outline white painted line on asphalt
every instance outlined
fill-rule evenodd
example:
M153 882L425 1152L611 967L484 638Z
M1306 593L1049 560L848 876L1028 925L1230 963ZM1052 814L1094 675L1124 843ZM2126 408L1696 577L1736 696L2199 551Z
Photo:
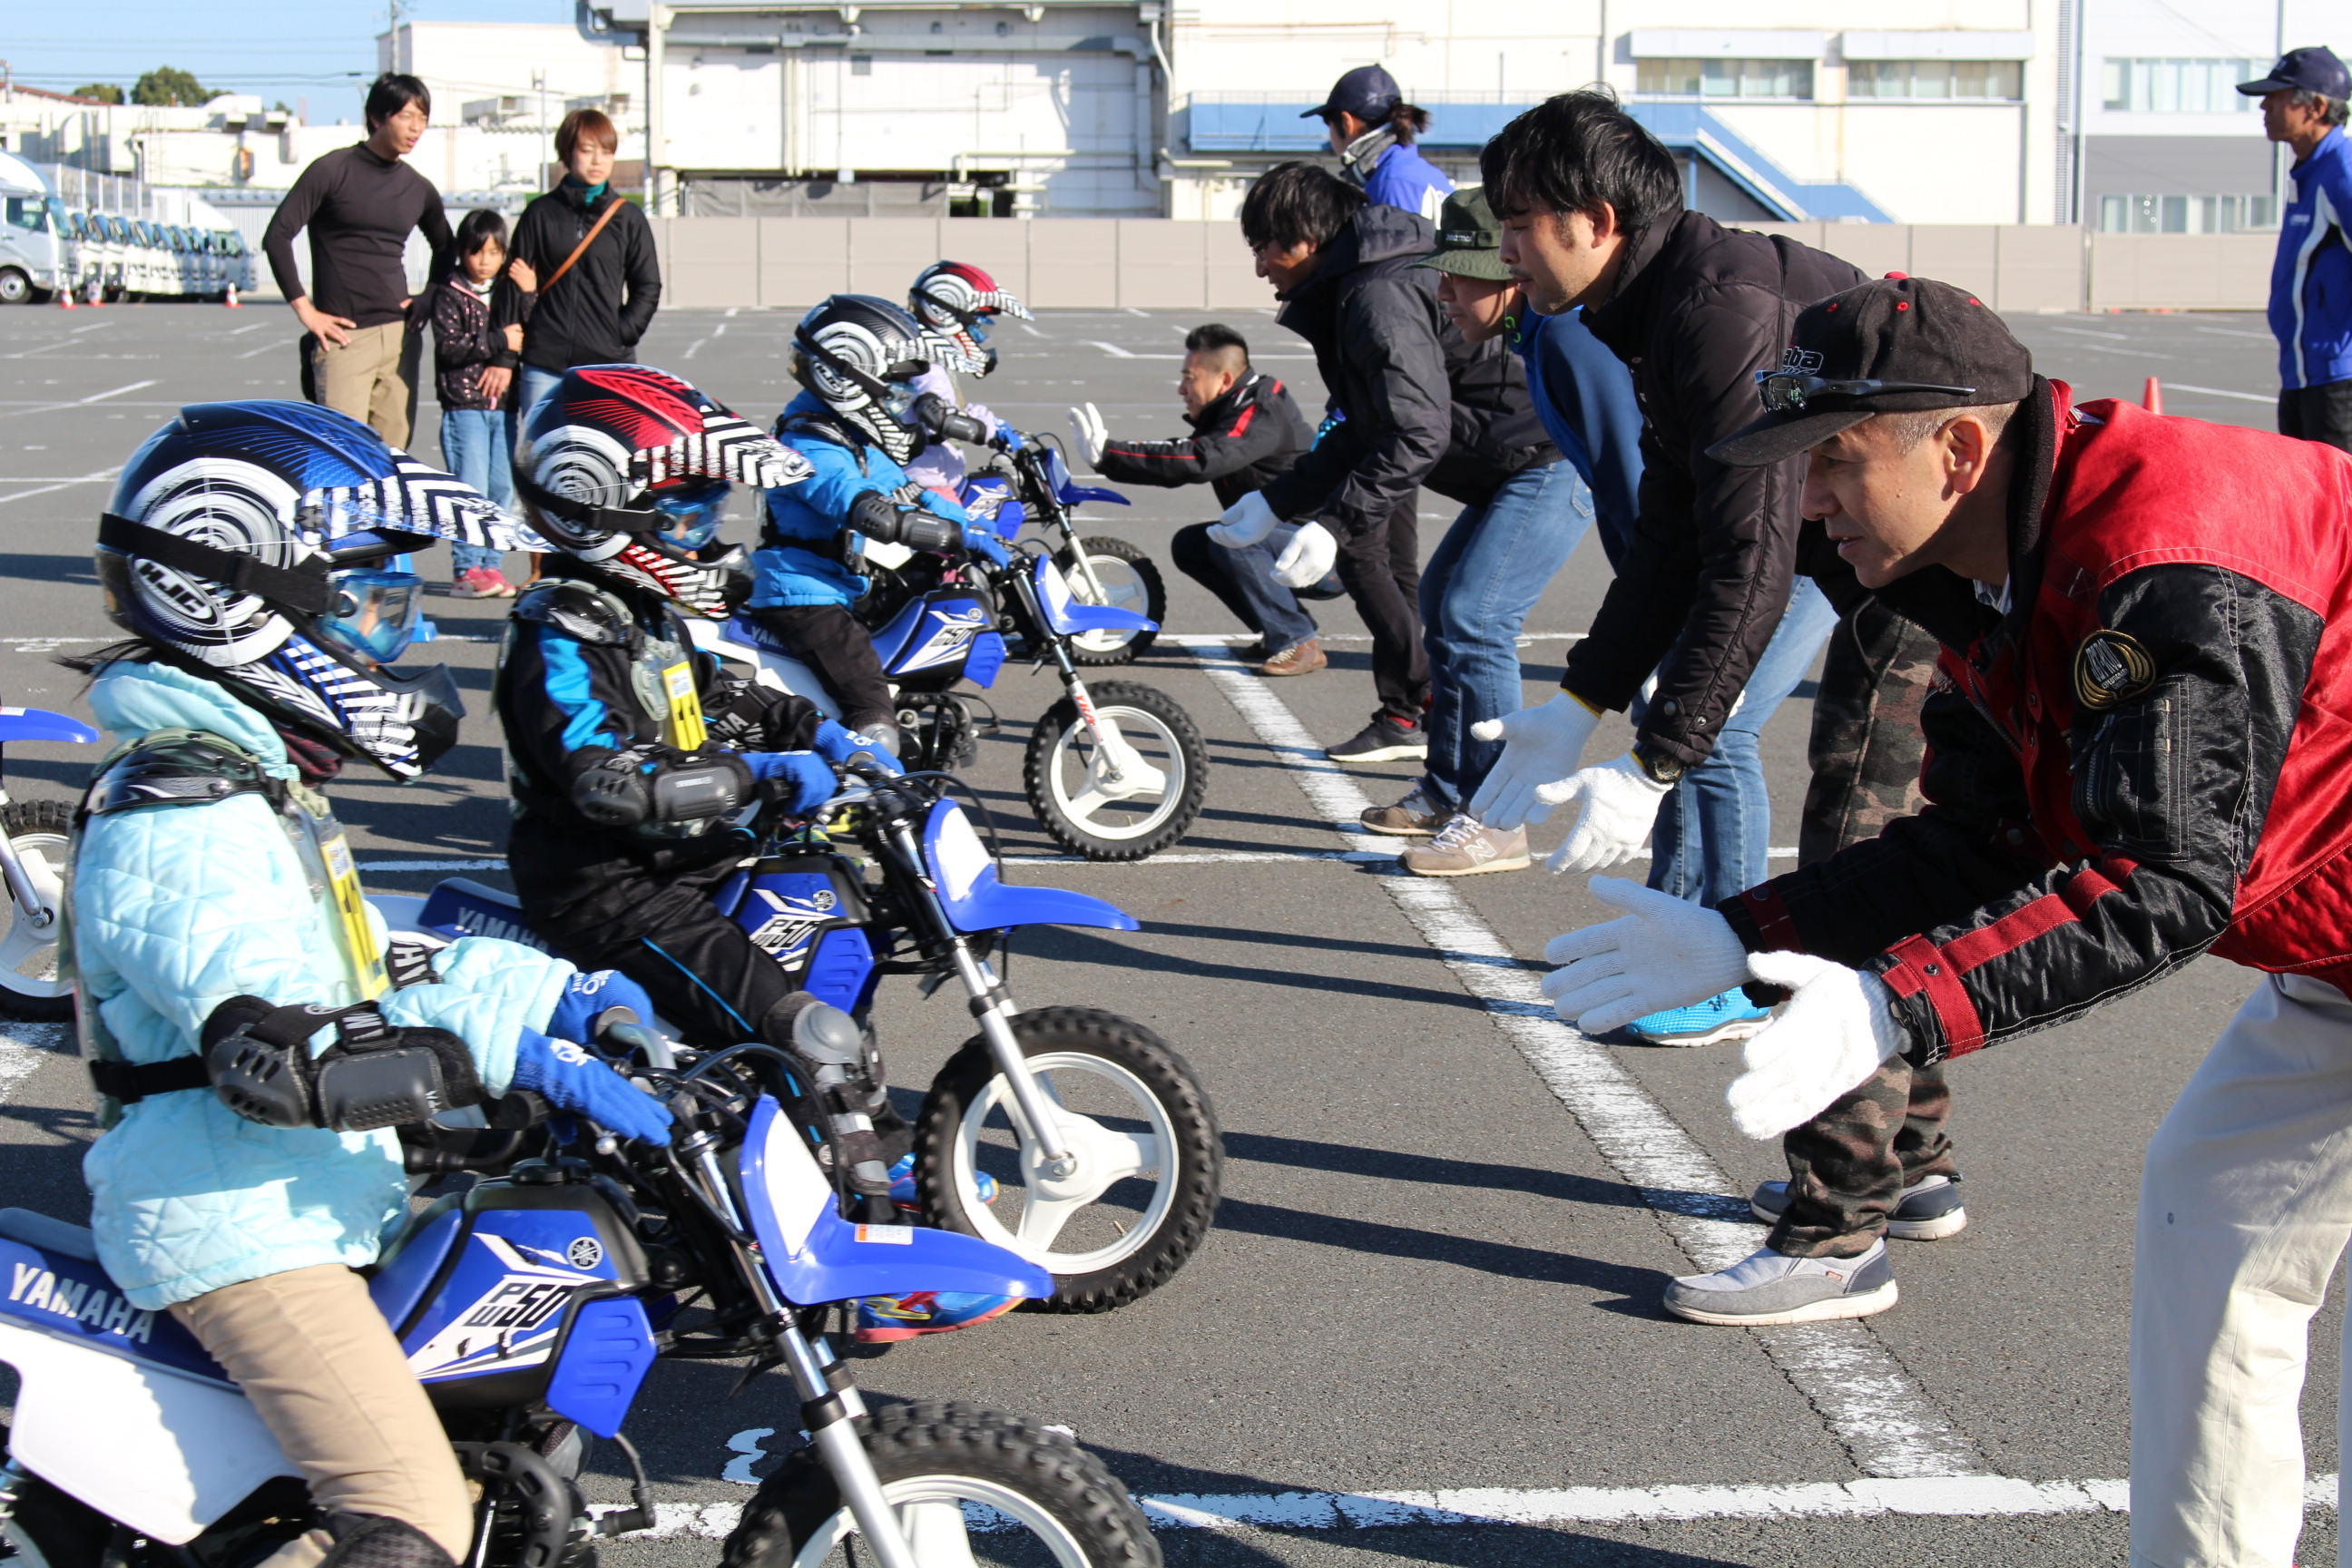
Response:
M60 1024L10 1023L0 1026L0 1102L7 1102L16 1088L31 1076L44 1056L56 1053L66 1042L68 1026Z
M2198 326L2193 330L2204 334L2255 340L2269 343L2275 342L2275 338L2271 332L2207 326Z
M47 484L36 489L20 491L0 497L0 505L48 493L76 485L104 481L112 478L119 472L119 465L75 479Z
M1979 1476L1868 1479L1846 1482L1604 1488L1469 1488L1419 1491L1311 1492L1144 1495L1137 1498L1156 1530L1227 1530L1262 1528L1308 1531L1404 1527L1524 1526L1751 1519L1777 1521L1832 1518L2020 1518L2128 1512L2128 1484L2122 1479L2047 1480ZM741 1504L662 1503L650 1531L614 1538L614 1543L678 1538L725 1539L741 1521ZM2305 1488L2305 1508L2327 1511L2336 1507L2336 1476L2312 1477ZM610 1503L591 1510L600 1515L623 1506Z
M76 400L79 405L85 405L95 404L158 384L154 379L148 379L99 393Z
M234 356L239 360L247 360L267 353L281 351L285 345L275 340Z
M2117 342L2127 342L2137 341L2135 335L2082 328L2051 325L2046 329L2057 333Z
M2166 391L2175 391L2259 404L2266 405L2275 405L2277 399L2276 395L2252 394L2241 391L2205 386L2176 381L2164 381L2160 384Z
M1012 853L1002 857L1005 864L1015 866L1043 865L1129 868L1138 867L1330 862L1373 865L1394 862L1400 850L1412 840L1396 839L1389 849L1163 852L1135 862L1097 862L1075 855ZM358 862L355 868L363 873L394 874L415 872L499 869L507 864L503 858L382 860ZM1773 847L1767 851L1771 859L1794 859L1799 852L1794 847ZM1646 848L1639 852L1641 859L1650 858Z
M1723 1268L1755 1251L1761 1237L1725 1173L1607 1049L1557 1018L1541 993L1538 977L1448 883L1405 875L1379 883L1570 1113L1614 1170L1640 1191L1678 1247L1703 1271ZM1981 1472L1980 1461L1864 1324L1845 1321L1752 1331L1767 1353L1814 1407L1864 1474L1878 1477L1971 1476ZM1228 654L1196 650L1202 670L1284 765L1326 824L1345 833L1371 803L1266 684Z
M268 321L260 321L233 330L224 335L228 338L245 335L274 326L276 322Z
M1136 353L1118 345L1097 340L1082 340L1086 346L1097 347L1113 357L1123 359L1130 359L1139 357Z

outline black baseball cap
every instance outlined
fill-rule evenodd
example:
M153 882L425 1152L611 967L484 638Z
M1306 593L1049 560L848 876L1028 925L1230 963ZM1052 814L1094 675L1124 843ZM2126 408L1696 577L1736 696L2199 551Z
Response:
M2298 47L2284 54L2263 79L2237 85L2237 92L2249 96L2260 96L2281 89L2298 89L2316 93L2338 103L2352 98L2352 72L2330 48L2319 46Z
M1402 89L1391 75L1377 63L1349 69L1336 81L1324 104L1303 112L1299 118L1325 118L1342 110L1369 124L1381 122L1402 98Z
M1708 456L1732 467L1761 467L1787 459L1878 414L2012 403L2030 395L2033 374L2030 354L1996 313L1968 291L1938 281L1896 276L1864 284L1806 308L1794 322L1792 342L1779 370L1758 373L1763 416L1708 448Z

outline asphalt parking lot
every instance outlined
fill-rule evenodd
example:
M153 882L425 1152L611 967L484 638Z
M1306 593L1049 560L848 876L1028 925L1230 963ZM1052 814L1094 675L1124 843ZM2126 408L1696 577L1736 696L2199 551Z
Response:
M1741 1256L1761 1238L1734 1195L1781 1173L1777 1148L1740 1138L1721 1102L1734 1052L1642 1049L1586 1041L1531 1004L1544 942L1601 914L1580 884L1535 870L1434 884L1393 874L1382 843L1348 829L1356 805L1403 793L1407 765L1338 771L1315 748L1354 733L1372 704L1365 644L1345 602L1322 608L1332 666L1305 680L1261 681L1225 653L1230 618L1166 563L1170 530L1214 510L1202 491L1136 491L1133 509L1090 508L1096 526L1150 551L1171 577L1171 637L1128 671L1182 701L1209 740L1210 804L1186 842L1140 866L1072 864L1030 823L1019 792L1020 747L1058 686L1013 668L992 692L1004 721L972 772L1027 879L1113 899L1143 921L1139 933L1061 932L1026 942L1012 979L1021 1003L1101 1005L1147 1023L1188 1054L1217 1103L1230 1161L1218 1230L1187 1268L1141 1303L1094 1319L1025 1315L872 1355L858 1369L870 1396L971 1399L1069 1427L1159 1510L1171 1563L1707 1564L2123 1563L2131 1216L2141 1147L2174 1093L2252 982L2247 972L2209 959L2084 1021L1959 1063L1954 1125L1973 1224L1952 1241L1895 1245L1903 1305L1865 1323L1746 1332L1677 1322L1654 1305L1666 1277ZM55 655L108 641L89 544L114 468L182 403L293 393L292 322L281 308L0 311L0 700L89 713ZM372 888L415 893L455 864L494 859L506 827L487 692L500 607L435 598L438 646L478 712L437 774L404 789L354 778L337 795ZM616 1564L703 1563L792 1416L788 1387L770 1377L727 1402L734 1368L685 1364L657 1369L631 1423L665 1508L665 1539L605 1547ZM2039 365L2088 396L2131 395L2158 375L2168 413L2270 426L2274 350L2258 316L2023 317ZM1092 398L1116 435L1176 434L1180 315L1048 310L998 335L1005 367L976 394L1020 427L1061 432L1066 405ZM61 1030L0 1026L0 1188L5 1202L82 1218L78 1158L95 1132L88 1092ZM659 315L642 354L763 421L789 397L789 314L677 310ZM1529 618L1524 677L1539 697L1606 587L1598 543L1588 539ZM917 1092L969 1028L956 1004L887 991L877 1017L898 1083ZM2315 1324L2305 1427L2314 1474L2336 1470L2336 1301ZM1766 732L1778 844L1793 844L1810 687ZM67 747L24 746L5 758L12 792L68 798L89 760ZM1229 316L1311 408L1319 399L1307 351L1259 312ZM2327 1560L2335 1533L2332 1480L2310 1513L2301 1560ZM1455 510L1431 495L1421 514L1425 554ZM416 449L434 455L429 395Z

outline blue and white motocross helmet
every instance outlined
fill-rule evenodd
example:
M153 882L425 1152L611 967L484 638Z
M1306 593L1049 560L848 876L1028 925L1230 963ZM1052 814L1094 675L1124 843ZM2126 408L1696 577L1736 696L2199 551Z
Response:
M464 707L446 666L404 672L390 668L415 634L423 585L414 574L387 568L388 558L447 540L507 550L547 551L548 543L461 481L409 456L351 416L303 402L252 401L190 405L145 442L125 467L98 533L97 572L110 618L167 662L219 681L275 720L404 780L424 773L454 743Z

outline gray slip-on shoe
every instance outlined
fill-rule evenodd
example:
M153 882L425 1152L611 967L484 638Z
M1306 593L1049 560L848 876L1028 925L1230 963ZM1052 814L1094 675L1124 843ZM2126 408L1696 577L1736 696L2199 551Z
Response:
M1691 1321L1717 1326L1764 1326L1864 1317L1893 1308L1899 1294L1882 1238L1867 1252L1852 1258L1796 1258L1765 1248L1727 1269L1709 1274L1675 1278L1664 1291L1663 1304L1669 1312Z

